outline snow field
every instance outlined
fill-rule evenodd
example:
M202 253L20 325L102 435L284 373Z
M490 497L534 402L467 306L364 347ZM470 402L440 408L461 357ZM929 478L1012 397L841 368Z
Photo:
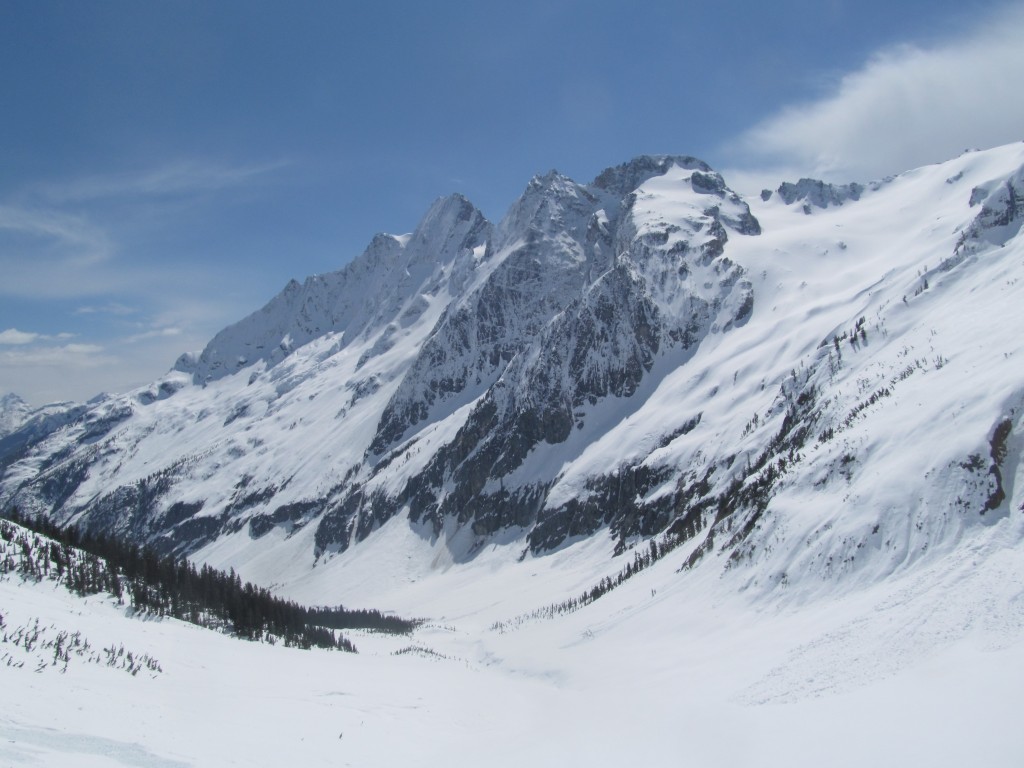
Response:
M618 765L637 758L655 765L961 765L972 758L994 767L1020 764L1015 715L1024 701L1024 566L1011 543L1017 535L1004 520L932 568L923 568L844 596L764 602L737 589L739 577L707 568L679 574L676 552L582 610L556 618L527 621L503 633L484 626L530 602L515 598L541 576L546 588L529 595L547 599L607 570L607 559L586 541L565 551L567 565L538 574L535 563L509 564L483 580L472 566L422 577L425 614L443 613L406 638L349 632L361 654L303 651L240 641L178 622L132 619L108 599L79 599L47 583L0 582L0 603L8 627L33 621L79 631L95 644L119 644L159 659L161 674L132 676L102 665L71 662L67 672L4 668L1 672L0 761L12 765L180 766L251 765L479 765Z

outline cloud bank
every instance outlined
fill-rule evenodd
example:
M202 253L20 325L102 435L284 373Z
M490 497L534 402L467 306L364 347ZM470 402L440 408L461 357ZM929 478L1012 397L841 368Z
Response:
M842 77L826 95L819 100L786 108L747 131L732 149L757 165L796 169L802 174L840 181L875 179L950 158L969 148L986 148L1024 139L1024 108L1020 80L1024 65L1024 4L1013 4L969 30L961 38L927 48L905 45L875 53L861 69Z

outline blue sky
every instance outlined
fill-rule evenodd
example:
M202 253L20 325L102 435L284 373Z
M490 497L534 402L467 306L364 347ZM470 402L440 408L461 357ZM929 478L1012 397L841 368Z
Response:
M804 175L862 181L953 156L966 147L984 147L1024 138L1024 104L1017 81L1024 68L1024 4L1017 2L826 0L776 3L606 2L563 0L504 2L116 2L7 0L0 9L0 392L15 391L34 404L126 389L161 376L181 352L201 348L217 330L258 308L291 279L336 269L360 253L375 233L410 231L435 197L460 191L497 221L535 173L555 168L582 181L639 153L685 153L704 158L741 189Z

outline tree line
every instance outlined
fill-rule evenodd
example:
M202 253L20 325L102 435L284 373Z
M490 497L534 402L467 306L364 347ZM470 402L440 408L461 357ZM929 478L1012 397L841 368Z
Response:
M2 565L4 572L15 568L27 576L55 578L77 595L107 593L138 611L177 618L201 626L227 630L241 638L283 643L287 646L333 648L355 652L355 645L334 630L363 628L395 633L408 633L417 623L371 610L350 611L341 606L330 608L309 608L273 595L266 589L243 581L233 569L226 573L206 565L198 567L184 558L158 554L152 547L136 545L109 535L59 526L42 517L28 517L11 508L3 517L46 538L33 542L10 525L3 525L0 532L5 540L17 544L18 560L13 562L10 552Z

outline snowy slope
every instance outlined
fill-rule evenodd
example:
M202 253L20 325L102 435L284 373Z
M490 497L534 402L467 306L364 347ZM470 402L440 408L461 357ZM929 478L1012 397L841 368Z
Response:
M506 766L561 764L611 766L640 760L653 765L743 766L981 765L1008 768L1020 762L1016 718L1024 699L1024 607L1018 591L1024 575L1020 556L991 528L971 552L837 599L805 601L797 610L731 592L711 570L677 573L684 554L668 557L586 608L571 614L493 628L496 620L511 619L516 595L538 581L540 562L513 564L484 581L475 567L449 573L456 581L435 581L420 612L433 618L409 639L370 634L356 637L358 655L248 643L172 620L132 620L108 598L79 599L50 583L0 579L5 637L40 626L44 639L59 631L78 632L95 648L116 647L157 660L160 669L132 675L118 667L75 658L64 673L52 664L37 672L39 652L5 641L0 654L14 661L0 671L0 762L6 765L93 766L353 765ZM607 569L606 553L583 542L564 551L558 567L544 564L545 600L569 594Z

